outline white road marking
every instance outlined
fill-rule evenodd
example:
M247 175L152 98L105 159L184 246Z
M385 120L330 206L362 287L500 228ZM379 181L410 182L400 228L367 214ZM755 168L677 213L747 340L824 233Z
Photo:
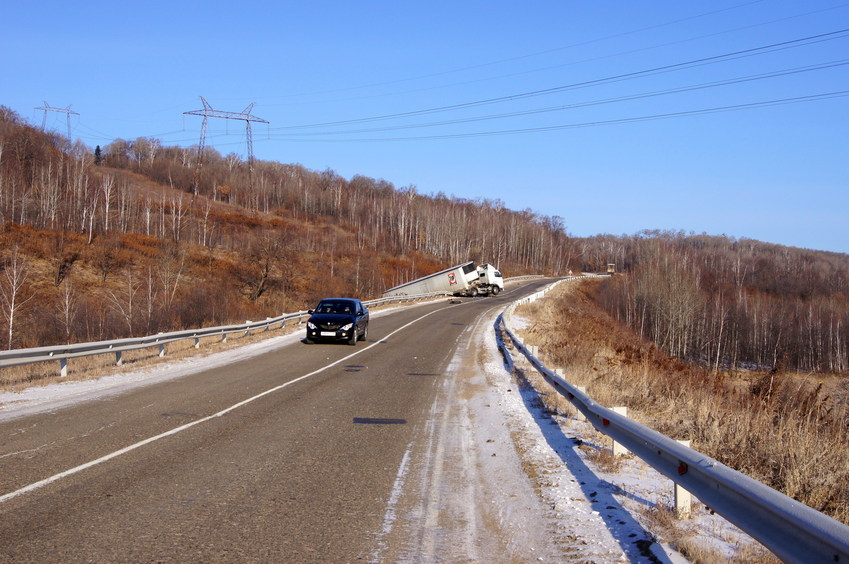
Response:
M372 555L369 562L382 562L381 555L382 551L386 549L385 539L391 531L396 518L396 508L401 496L408 471L409 462L411 454L412 443L410 443L405 452L398 470L396 476L384 516L382 528L380 532L377 536L377 548Z
M443 308L431 312L413 320L387 335L382 339L370 345L312 372L272 388L245 400L239 402L218 412L138 442L91 461L0 496L0 504L102 463L164 438L174 435L200 424L222 416L268 395L281 390L291 385L316 375L380 344L384 340L429 316L442 310Z

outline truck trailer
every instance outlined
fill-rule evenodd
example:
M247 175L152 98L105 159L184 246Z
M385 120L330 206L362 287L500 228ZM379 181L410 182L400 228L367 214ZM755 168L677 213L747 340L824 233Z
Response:
M394 296L423 294L437 292L446 292L458 296L496 295L505 288L502 275L494 266L487 264L476 265L472 261L449 268L392 288L383 293L383 297Z

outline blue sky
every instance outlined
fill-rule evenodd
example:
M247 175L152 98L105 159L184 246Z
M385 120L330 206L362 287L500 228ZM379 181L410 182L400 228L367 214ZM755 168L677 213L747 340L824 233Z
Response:
M202 109L201 94L215 110L239 112L255 101L252 113L270 124L253 123L255 157L334 171L347 178L358 174L387 180L399 188L412 185L421 193L502 200L508 208L562 217L569 232L578 236L660 229L731 236L847 253L849 247L849 2L780 0L541 2L179 2L7 2L0 42L0 103L40 127L43 103L72 109L72 136L93 148L119 138L156 137L166 145L196 145L202 119L183 112ZM206 142L223 154L247 152L244 122L211 118ZM65 114L48 112L47 128L67 134Z

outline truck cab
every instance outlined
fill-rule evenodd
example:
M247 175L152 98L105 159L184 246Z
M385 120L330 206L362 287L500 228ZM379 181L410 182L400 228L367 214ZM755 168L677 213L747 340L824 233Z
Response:
M478 285L487 289L490 294L495 295L504 289L504 283L502 274L493 266L489 264L482 264L477 267L478 275Z

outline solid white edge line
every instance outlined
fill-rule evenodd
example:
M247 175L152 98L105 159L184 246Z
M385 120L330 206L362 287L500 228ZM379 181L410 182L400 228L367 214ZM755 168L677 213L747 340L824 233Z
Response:
M390 337L427 317L444 309L440 308L411 321L370 345L314 371L260 393L252 397L239 402L216 413L191 422L128 446L91 461L0 496L0 504L22 495L28 493L64 478L122 455L166 437L177 434L194 426L224 415L261 398L320 373L378 345Z

